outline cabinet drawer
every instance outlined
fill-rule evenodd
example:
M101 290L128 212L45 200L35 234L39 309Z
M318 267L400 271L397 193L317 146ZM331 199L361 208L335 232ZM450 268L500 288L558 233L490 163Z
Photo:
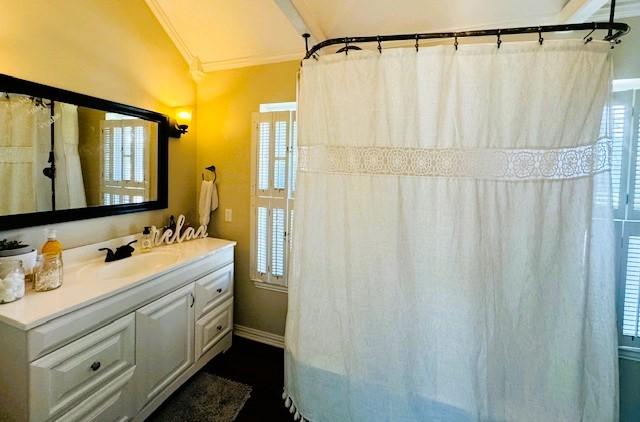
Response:
M134 350L135 338L135 315L130 314L39 359L30 364L30 418L35 421L46 420L79 403L104 386L126 374L132 373L135 366Z
M195 295L196 299L195 306L195 318L197 319L209 312L233 294L233 276L234 278L233 264L230 264L212 273L197 280L195 284Z
M133 416L132 401L129 385L129 380L132 378L135 368L131 368L122 374L88 398L82 401L75 407L54 421L59 422L122 422L130 420Z
M196 323L196 348L196 360L210 349L225 335L232 330L233 322L233 299L229 299L219 307L214 309L199 319Z

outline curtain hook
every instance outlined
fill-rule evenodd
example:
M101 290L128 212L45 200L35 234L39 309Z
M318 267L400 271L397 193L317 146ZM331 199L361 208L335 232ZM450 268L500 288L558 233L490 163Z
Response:
M499 49L501 45L502 41L501 40L501 31L502 30L498 29L497 34L497 48Z
M457 33L454 33L454 47L457 52L458 49L458 38Z
M348 37L344 39L345 44L345 48L344 46L345 51L345 55L348 55L349 47Z
M593 39L594 38L590 35L594 33L596 29L596 25L594 23L593 29L583 38L584 42L584 44L586 44L592 41Z
M415 36L415 48L417 53L419 49L418 38L419 40L419 36L417 33Z
M381 54L382 50L380 37L378 34L377 38L377 42L378 46L377 48L380 54Z
M542 36L542 29L539 25L538 30L538 32L539 36L538 41L541 46L543 45L544 39Z

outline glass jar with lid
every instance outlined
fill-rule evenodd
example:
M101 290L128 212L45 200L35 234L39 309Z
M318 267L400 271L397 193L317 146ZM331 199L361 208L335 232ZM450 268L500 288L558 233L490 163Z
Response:
M34 280L33 285L33 289L38 292L42 292L56 289L62 285L63 277L63 264L61 254L57 253L45 253L37 257L38 261L36 265Z
M0 261L0 304L12 302L17 300L23 297L25 293L25 271L24 271L21 260L8 260L4 261Z

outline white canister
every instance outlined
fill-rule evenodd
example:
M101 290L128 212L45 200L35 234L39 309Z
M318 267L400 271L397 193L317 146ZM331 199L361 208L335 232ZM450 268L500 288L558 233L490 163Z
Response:
M4 253L0 253L0 263L8 261L17 260L21 261L23 269L26 275L31 275L33 271L36 264L37 256L37 251L31 247L23 248L19 250L15 250L1 251Z
M25 293L25 273L23 269L21 261L13 259L15 260L3 260L0 264L0 304L12 302L23 297Z

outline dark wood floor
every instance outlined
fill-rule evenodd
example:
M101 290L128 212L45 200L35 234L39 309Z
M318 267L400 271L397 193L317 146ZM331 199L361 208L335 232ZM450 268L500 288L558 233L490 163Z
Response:
M234 336L232 346L228 351L215 357L201 370L231 380L251 386L252 390L250 397L236 418L236 422L260 421L271 422L293 422L293 417L285 407L282 398L284 379L284 353L282 349ZM173 396L170 396L164 403L170 402ZM149 420L153 420L154 414L150 415Z
M284 355L282 349L234 336L232 347L224 354L219 355L206 365L202 370L213 374L252 386L251 396L237 417L236 422L256 421L283 422L293 421L292 417L284 406L282 397L284 374Z

